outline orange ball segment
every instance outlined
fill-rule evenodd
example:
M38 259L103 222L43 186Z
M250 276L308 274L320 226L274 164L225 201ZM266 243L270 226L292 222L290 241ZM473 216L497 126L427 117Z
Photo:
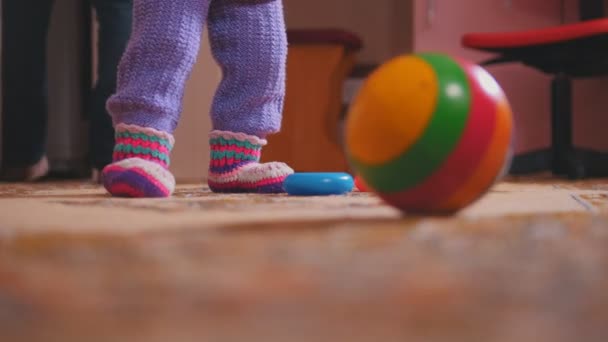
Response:
M491 75L483 68L467 61L440 54L415 54L398 57L385 63L369 76L352 104L346 123L346 143L347 153L351 166L365 184L389 204L406 212L440 213L455 212L467 206L485 194L490 187L506 172L510 163L511 145L513 130L512 111L503 90Z

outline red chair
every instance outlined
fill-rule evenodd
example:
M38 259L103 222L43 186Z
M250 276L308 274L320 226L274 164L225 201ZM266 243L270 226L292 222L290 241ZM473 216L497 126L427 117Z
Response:
M471 33L464 36L461 42L465 47L495 53L496 57L480 64L486 66L499 63L516 62L532 67L553 76L551 88L552 134L552 145L548 150L538 151L516 156L513 161L511 173L518 174L550 170L556 175L566 175L572 179L608 176L608 153L577 148L573 146L572 137L571 80L608 74L608 18L587 20L576 23L529 31L492 33ZM590 14L586 12L581 16L585 19L590 19Z

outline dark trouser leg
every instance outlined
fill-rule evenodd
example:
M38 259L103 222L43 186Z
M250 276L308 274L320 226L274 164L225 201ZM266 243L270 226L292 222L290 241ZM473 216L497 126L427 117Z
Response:
M126 47L131 32L132 16L132 0L90 0L95 10L99 24L98 41L98 65L97 70L98 78L94 88L91 101L90 134L90 150L92 166L100 170L111 162L114 145L114 131L111 118L106 109L106 100L116 91L116 84L117 66Z
M2 87L3 94L2 117L2 159L4 167L24 167L33 165L41 159L45 152L47 129L47 107L46 42L53 0L5 0L3 4L2 17Z

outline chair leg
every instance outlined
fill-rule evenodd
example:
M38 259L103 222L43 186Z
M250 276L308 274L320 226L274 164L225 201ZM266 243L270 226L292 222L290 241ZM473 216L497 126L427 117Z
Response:
M608 153L599 152L587 149L576 148L573 144L572 134L573 130L572 117L572 98L571 81L566 75L557 75L552 82L552 170L555 175L564 175L571 179L580 179L590 177L604 177L608 176Z
M608 152L601 152L587 149L575 148L573 144L572 101L572 81L566 74L557 74L551 82L551 131L552 135L550 148L517 155L513 159L510 170L510 174L526 174L549 170L556 176L566 176L571 179L578 179L590 177L608 177ZM479 64L485 66L509 61L509 57L498 57Z
M552 140L552 172L557 175L563 175L567 174L569 170L568 159L568 155L572 149L572 116L571 81L566 75L558 75L552 80L551 87L551 106L552 120L551 124Z
M551 87L551 126L552 140L550 148L528 152L514 156L509 173L515 175L527 174L545 171L550 171L556 175L562 175L567 173L566 158L566 151L571 144L571 135L570 131L571 121L570 80L564 76L556 76L552 82ZM485 63L493 63L492 59Z
M550 147L545 149L541 149L519 154L514 156L511 165L509 172L512 175L524 175L547 171L552 169L552 159L553 151Z

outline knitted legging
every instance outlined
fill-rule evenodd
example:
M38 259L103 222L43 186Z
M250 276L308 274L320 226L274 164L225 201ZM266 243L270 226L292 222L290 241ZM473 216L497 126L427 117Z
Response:
M108 108L115 124L132 124L172 133L178 124L185 85L198 54L203 27L207 21L212 52L223 73L223 78L215 96L211 111L213 129L217 130L237 132L264 137L279 130L285 89L285 70L287 47L282 4L280 0L134 0L134 19L131 39L119 65L117 91L108 101Z

